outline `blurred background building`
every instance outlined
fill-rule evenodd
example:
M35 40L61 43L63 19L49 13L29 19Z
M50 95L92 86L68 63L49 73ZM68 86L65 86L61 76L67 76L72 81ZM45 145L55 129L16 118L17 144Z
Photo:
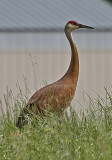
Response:
M100 0L79 0L81 1L73 0L62 0L64 1L56 0L11 0L0 0L0 97L2 100L3 95L6 91L6 87L11 88L15 95L17 91L16 83L18 82L21 86L24 86L24 76L27 80L28 84L27 84L30 91L30 96L38 89L44 86L47 81L47 85L57 80L62 77L68 68L70 62L71 54L70 47L68 41L65 36L64 31L64 27L66 23L70 20L75 20L80 23L95 27L95 30L89 30L81 29L72 33L77 46L79 52L80 66L80 71L79 78L76 95L74 99L78 101L82 104L84 100L83 99L83 93L86 92L91 96L95 95L96 96L95 92L100 95L104 95L104 87L107 86L111 87L112 81L112 76L111 72L112 68L112 5L106 1Z

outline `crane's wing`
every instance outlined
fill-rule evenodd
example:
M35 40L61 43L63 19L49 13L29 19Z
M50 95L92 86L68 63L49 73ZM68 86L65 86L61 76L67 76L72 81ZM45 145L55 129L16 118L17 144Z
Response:
M53 84L52 84L42 88L35 93L30 99L27 105L38 105L38 106L40 110L43 109L48 109L48 105L52 107L51 108L57 109L59 106L59 104L61 108L66 108L67 103L71 101L74 95L74 88L73 86L69 84L70 85L66 84L55 83Z
M40 114L45 114L45 111L49 111L51 112L55 111L57 112L61 112L67 107L68 107L74 95L74 93L75 91L73 86L69 84L70 85L66 84L58 83L54 83L42 88L35 93L30 99L28 103L21 113L18 119L17 126L17 127L22 128L22 126L23 126L28 123L28 121L25 115L30 115L30 111L37 115Z

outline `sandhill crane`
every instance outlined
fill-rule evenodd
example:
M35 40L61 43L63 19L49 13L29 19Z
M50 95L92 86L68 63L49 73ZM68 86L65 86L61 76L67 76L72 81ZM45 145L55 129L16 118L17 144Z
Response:
M59 80L38 90L29 100L28 104L26 106L23 110L19 117L17 122L17 126L20 128L26 124L27 124L27 119L26 121L25 115L29 115L29 111L37 115L42 114L44 115L46 110L52 112L61 112L69 106L74 96L76 89L78 79L79 71L79 61L77 48L72 38L72 34L71 36L72 31L76 29L81 28L93 29L93 27L91 27L77 23L78 22L71 20L73 21L69 21L65 26L65 28L64 30L67 38L70 44L71 50L71 61L68 69L64 76Z

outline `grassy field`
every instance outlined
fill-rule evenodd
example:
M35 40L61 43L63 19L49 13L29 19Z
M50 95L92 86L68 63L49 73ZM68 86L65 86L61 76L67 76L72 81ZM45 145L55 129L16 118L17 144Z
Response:
M20 96L16 99L11 100L12 95L8 90L8 94L4 96L7 107L7 113L3 117L2 121L0 123L0 160L112 160L112 94L105 89L106 93L106 97L104 98L99 97L98 100L93 100L90 98L88 98L88 109L86 113L82 113L79 119L76 112L70 107L70 116L66 111L63 117L55 114L49 113L47 117L37 117L38 123L36 119L30 119L28 126L25 127L23 131L19 132L19 131L15 124L16 122L18 113L16 109L18 105L24 106L26 102L26 97L22 98L22 91ZM11 108L12 100L14 107L13 112ZM1 105L2 107L2 102Z

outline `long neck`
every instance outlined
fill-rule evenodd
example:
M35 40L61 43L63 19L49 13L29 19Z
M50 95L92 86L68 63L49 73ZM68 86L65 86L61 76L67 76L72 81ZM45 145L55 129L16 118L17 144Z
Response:
M78 80L79 70L79 63L78 52L75 44L72 38L71 33L72 32L69 32L65 27L65 33L68 40L70 44L71 48L71 61L68 69L63 78L69 78L74 82L72 83L76 84Z

